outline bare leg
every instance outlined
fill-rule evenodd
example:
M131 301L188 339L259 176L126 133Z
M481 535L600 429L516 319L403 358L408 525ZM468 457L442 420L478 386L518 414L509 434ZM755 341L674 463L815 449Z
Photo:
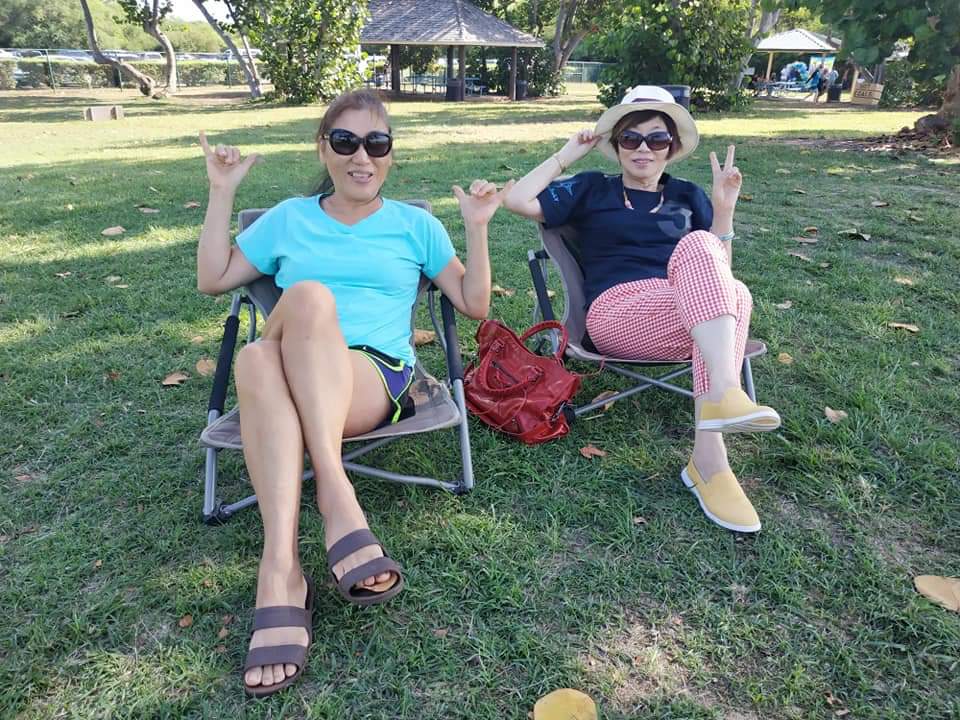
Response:
M709 478L717 473L730 469L727 456L726 449L722 433L695 430L695 438L692 459L695 465L703 477ZM695 397L695 428L700 417L701 409L705 396Z
M288 289L268 319L264 332L264 339L279 341L284 374L295 406L316 477L318 507L325 520L325 540L328 547L351 531L367 527L366 519L341 464L341 446L344 433L355 434L371 429L382 421L389 409L389 401L378 375L366 359L348 350L338 323L334 299L327 287L315 282L301 282ZM347 557L334 569L338 577L365 562L383 554L377 546L361 549ZM369 587L396 581L388 572L362 582Z
M246 463L257 497L264 528L264 545L258 576L256 607L281 605L304 606L307 587L300 567L297 545L299 505L303 464L303 446L299 420L282 371L279 343L266 341L243 347L237 358L236 381L241 412L241 429ZM274 628L255 632L250 643L251 649L266 645L307 644L307 632L302 628ZM296 666L287 664L250 669L244 676L247 686L269 686L280 682L297 671Z
M705 395L708 400L718 401L729 388L740 386L739 370L736 366L737 355L736 346L737 323L734 315L722 315L691 327L690 333L705 363L709 380L709 389Z

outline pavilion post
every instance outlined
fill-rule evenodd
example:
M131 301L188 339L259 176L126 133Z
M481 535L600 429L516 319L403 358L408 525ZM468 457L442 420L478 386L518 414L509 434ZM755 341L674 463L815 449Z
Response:
M769 52L768 57L768 62L765 79L769 81L771 77L772 66L773 60L775 53L773 52Z
M453 46L447 46L446 57L446 69L447 81L451 80L454 76L454 69Z
M391 89L394 94L399 95L401 91L401 87L400 50L400 46L394 42L390 47L391 82Z
M511 63L508 91L509 99L512 100L517 100L517 82L518 50L517 46L512 48Z
M465 100L465 83L466 61L466 46L460 45L458 51L458 96L459 94L458 100Z

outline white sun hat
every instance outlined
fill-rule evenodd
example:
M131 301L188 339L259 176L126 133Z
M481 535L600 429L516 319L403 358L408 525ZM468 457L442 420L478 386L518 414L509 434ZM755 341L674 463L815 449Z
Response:
M667 162L674 162L692 153L699 143L699 135L694 121L687 109L676 102L672 94L663 88L656 86L638 85L628 90L620 103L607 109L598 120L594 132L601 137L597 147L603 154L614 161L618 160L616 149L610 141L613 129L619 120L629 113L648 110L660 112L672 118L677 127L681 147Z

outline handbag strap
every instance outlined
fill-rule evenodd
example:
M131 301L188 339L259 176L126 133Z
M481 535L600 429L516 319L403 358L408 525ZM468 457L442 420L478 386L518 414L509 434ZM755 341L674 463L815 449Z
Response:
M558 361L562 362L566 348L568 344L569 336L567 329L562 323L552 320L548 320L536 324L526 330L520 338L521 342L525 344L529 338L545 330L556 330L560 332L560 343L557 352L553 355Z

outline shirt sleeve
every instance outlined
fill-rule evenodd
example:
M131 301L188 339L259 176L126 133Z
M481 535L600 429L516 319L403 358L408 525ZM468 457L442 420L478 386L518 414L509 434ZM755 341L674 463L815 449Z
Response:
M703 189L695 185L690 200L690 205L692 213L691 222L691 231L704 230L710 231L713 221L713 210L711 201L707 196Z
M581 173L573 177L552 182L537 195L545 221L544 225L548 228L560 226L567 223L578 215L586 205L586 200L590 193L596 173Z
M420 226L420 240L424 251L422 272L432 280L439 274L456 255L453 245L445 228L439 220L428 213L424 212L424 221Z
M236 239L237 245L246 258L257 270L266 275L276 275L279 268L278 261L279 255L278 250L279 240L284 237L288 214L284 203L280 203L267 211L252 224L238 235Z

